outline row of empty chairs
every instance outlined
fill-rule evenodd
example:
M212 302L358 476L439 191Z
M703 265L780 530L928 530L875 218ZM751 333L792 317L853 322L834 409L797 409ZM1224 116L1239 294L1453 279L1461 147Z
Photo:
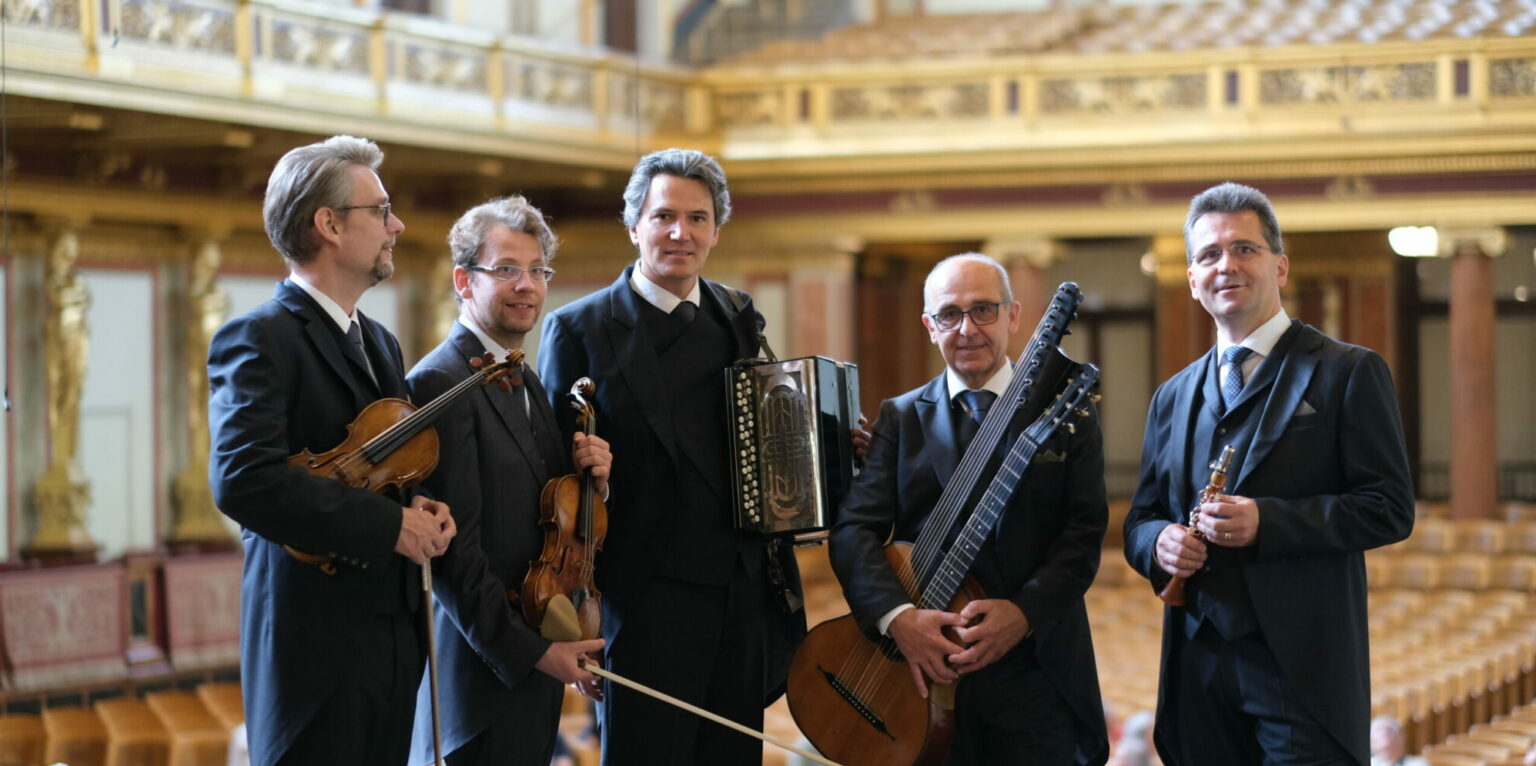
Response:
M142 698L122 697L98 701L90 707L45 707L40 715L12 714L0 716L0 763L9 766L38 766L63 762L72 766L225 766L231 734L245 719L238 684L210 683L198 686L195 692L179 691L152 692Z
M769 64L787 61L900 60L911 57L970 57L1042 54L1105 54L1171 50L1457 38L1525 36L1536 32L1536 0L1281 0L1248 0L1244 2L1129 4L1059 7L1027 12L900 17L844 27L812 40L780 39L734 57L730 64Z

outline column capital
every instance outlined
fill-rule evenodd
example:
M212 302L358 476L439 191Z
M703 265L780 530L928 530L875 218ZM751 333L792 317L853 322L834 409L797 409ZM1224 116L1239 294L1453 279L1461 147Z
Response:
M1188 262L1186 244L1182 234L1163 234L1153 235L1147 255L1154 262L1154 273L1157 283L1162 287L1187 284Z
M1064 245L1057 239L1041 236L1004 236L988 238L984 243L983 251L1007 267L1022 263L1040 269L1047 269L1062 259L1066 255Z
M1496 226L1476 227L1438 228L1438 257L1452 257L1470 251L1480 253L1489 257L1498 257L1507 252L1510 246L1510 236L1505 228Z

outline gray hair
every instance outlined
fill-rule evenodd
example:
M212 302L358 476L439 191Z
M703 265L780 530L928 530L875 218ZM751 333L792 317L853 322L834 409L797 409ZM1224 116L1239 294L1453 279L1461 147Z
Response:
M1371 728L1381 727L1389 731L1395 736L1401 737L1404 733L1402 725L1395 717L1388 715L1384 715L1373 718L1370 724Z
M708 189L713 198L715 226L722 226L729 220L731 213L731 202L724 171L714 157L695 150L669 148L646 155L636 164L623 195L624 204L623 223L629 229L638 225L640 216L654 176L667 175L699 181Z
M925 306L925 310L932 308L927 305L932 291L936 277L942 269L953 262L964 261L977 262L991 267L996 271L1002 288L1002 297L1005 302L1011 302L1013 298L1010 278L1006 269L994 259L984 254L977 252L967 252L946 257L933 267L925 279L923 292Z
M1259 218L1263 235L1270 250L1277 254L1285 253L1281 232L1275 212L1267 196L1255 188L1231 182L1226 182L1201 192L1193 198L1183 231L1186 244L1186 263L1192 263L1193 259L1190 238L1193 227L1200 218L1209 213L1227 214L1251 210Z
M528 234L538 242L543 258L546 262L553 260L559 245L559 240L548 224L542 212L521 195L513 195L490 200L466 211L452 226L447 238L454 265L466 268L475 263L493 225L502 224L512 231Z
M313 229L314 216L319 209L344 207L351 190L346 171L356 164L377 171L385 156L373 141L340 134L323 141L291 150L278 161L269 179L263 205L263 215L265 230L274 248L287 260L300 263L310 260L320 248Z

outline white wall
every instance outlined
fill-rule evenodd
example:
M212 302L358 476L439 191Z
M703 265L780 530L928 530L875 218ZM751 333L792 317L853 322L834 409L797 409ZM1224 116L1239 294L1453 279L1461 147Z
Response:
M80 269L80 276L91 296L88 320L91 340L87 372L82 392L78 457L82 471L91 484L91 503L87 512L87 530L99 546L99 557L109 560L127 550L153 549L158 543L156 524L157 495L155 457L155 365L154 278L150 272Z

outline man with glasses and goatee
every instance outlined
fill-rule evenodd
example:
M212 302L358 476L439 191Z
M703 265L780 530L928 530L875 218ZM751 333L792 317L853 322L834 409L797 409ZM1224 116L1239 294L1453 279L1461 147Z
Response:
M868 635L892 638L907 661L918 693L927 695L927 684L957 682L955 738L946 764L1098 765L1106 762L1108 743L1084 598L1096 572L1107 520L1101 435L1096 414L1075 423L1075 434L1060 428L1040 447L997 525L977 554L970 573L989 597L972 601L959 613L915 607L882 551L887 540L915 542L989 408L1007 388L1015 371L1007 356L1009 337L1019 329L1021 305L1013 300L1007 272L987 255L966 253L941 261L926 277L922 321L947 364L946 371L919 388L882 403L865 466L844 501L829 541L829 555L857 623ZM1008 445L1027 424L1017 412L1004 440ZM992 477L983 472L973 499L986 489ZM939 631L953 626L961 643L950 642Z
M427 499L361 489L287 465L288 457L306 450L319 454L345 441L349 425L365 406L383 397L406 398L401 352L393 334L355 308L364 292L393 273L392 248L403 227L376 172L384 155L370 140L339 136L291 151L278 161L269 181L262 210L267 234L291 271L268 302L222 326L211 342L208 359L211 436L210 479L218 507L243 526L241 671L251 764L342 764L400 766L406 763L412 717L425 659L419 566L446 550L456 530L447 505Z
M577 664L581 658L601 652L603 641L551 642L527 623L505 594L521 589L530 561L540 557L545 535L539 524L541 492L548 480L590 467L599 492L605 493L611 457L605 440L577 432L569 441L561 435L543 386L531 369L523 369L522 383L507 393L488 385L455 402L437 421L441 447L439 466L425 483L428 490L451 505L461 534L436 566L437 628L440 661L443 747L449 766L547 766L554 749L564 684L590 682L596 678ZM428 402L474 373L467 360L490 353L500 361L534 328L545 300L558 241L540 211L519 195L488 201L464 213L447 236L454 268L452 287L461 312L447 338L411 371L408 377L414 399ZM423 679L417 711L412 764L427 764L433 761L433 727L428 705L429 679Z

